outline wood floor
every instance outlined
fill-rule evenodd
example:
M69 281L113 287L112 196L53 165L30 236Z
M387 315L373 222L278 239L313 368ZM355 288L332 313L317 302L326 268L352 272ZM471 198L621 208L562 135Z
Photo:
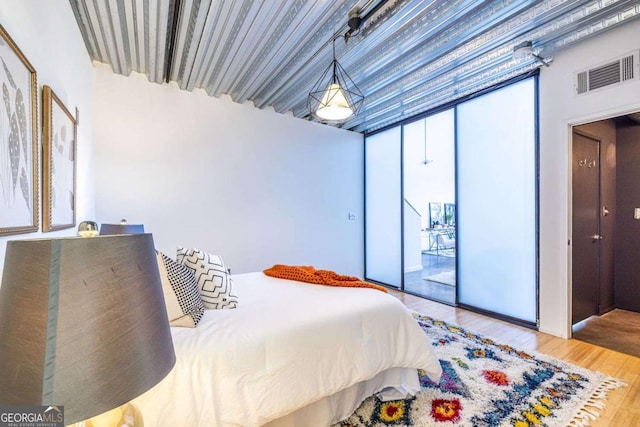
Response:
M615 309L601 316L593 316L573 327L573 338L603 347L611 349L638 357L640 357L640 313L633 312L619 309Z
M640 358L635 357L572 339L567 340L513 325L460 309L389 289L389 293L399 298L408 308L440 320L458 325L496 340L501 343L508 344L520 349L542 353L561 359L574 364L618 378L626 382L627 386L609 392L605 408L597 419L590 424L594 427L608 426L613 427L640 426Z

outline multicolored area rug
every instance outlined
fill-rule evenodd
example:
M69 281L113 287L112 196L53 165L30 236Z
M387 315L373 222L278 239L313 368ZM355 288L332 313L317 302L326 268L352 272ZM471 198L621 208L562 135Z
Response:
M431 381L424 373L420 372L421 391L411 399L381 402L374 396L365 400L352 416L338 425L345 427L414 426L524 427L537 426L584 426L599 415L608 391L624 385L621 381L541 354L533 355L493 341L459 327L421 315L413 314L427 335L433 339L434 350L443 368L443 375L438 385Z

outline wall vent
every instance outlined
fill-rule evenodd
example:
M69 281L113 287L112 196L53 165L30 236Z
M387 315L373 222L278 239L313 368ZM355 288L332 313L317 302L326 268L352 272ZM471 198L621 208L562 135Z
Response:
M576 73L575 84L577 94L580 95L600 88L625 82L630 80L639 78L640 55L638 51L634 52L604 64Z

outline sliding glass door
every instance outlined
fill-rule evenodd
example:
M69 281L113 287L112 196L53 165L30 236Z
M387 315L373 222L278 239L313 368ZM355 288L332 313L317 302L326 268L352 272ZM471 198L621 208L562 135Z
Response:
M403 126L403 205L404 289L408 292L450 304L456 304L456 271L455 160L454 109L450 109L407 124Z
M457 145L459 246L458 257L458 303L534 324L537 320L536 153L535 108L535 79L531 78L461 104L457 108Z
M402 255L401 216L402 208L399 202L401 198L401 130L399 126L366 138L365 151L365 216L366 220L365 239L365 279L374 281L395 287L400 287L402 280Z
M536 77L528 77L479 96L473 96L437 113L401 124L365 138L365 200L366 278L422 296L471 309L530 326L537 324L538 263L537 258L537 166Z

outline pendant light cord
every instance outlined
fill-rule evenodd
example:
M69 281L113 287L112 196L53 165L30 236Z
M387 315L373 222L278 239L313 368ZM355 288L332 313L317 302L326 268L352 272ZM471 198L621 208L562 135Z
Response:
M332 45L333 53L333 70L332 83L337 83L337 79L336 75L337 71L337 63L335 51L335 41L337 37L335 37L334 36Z
M428 164L427 155L427 129L426 118L422 120L424 120L424 164L426 165Z

